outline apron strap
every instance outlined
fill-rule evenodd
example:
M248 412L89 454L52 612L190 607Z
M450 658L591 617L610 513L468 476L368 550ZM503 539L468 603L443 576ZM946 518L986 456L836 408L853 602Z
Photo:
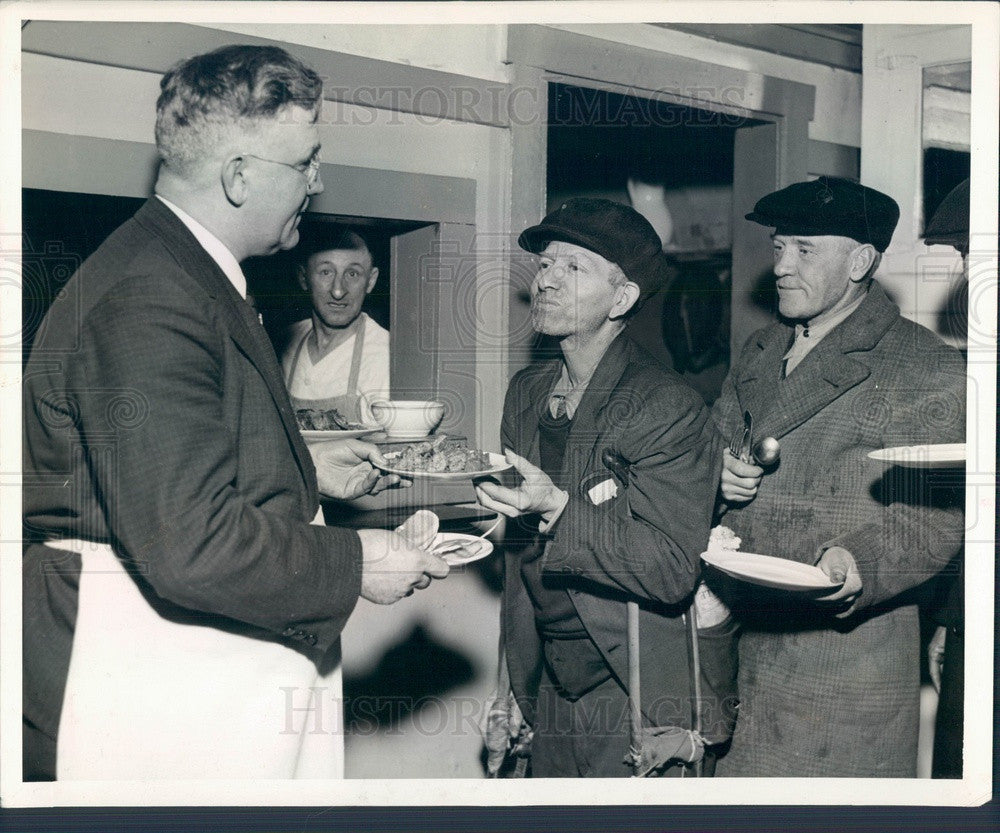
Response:
M361 313L359 317L359 325L356 333L348 381L348 394L356 394L358 389L358 382L360 374L360 365L363 352L366 318L365 314Z
M286 389L291 393L291 384L294 377L294 374L299 362L302 350L307 340L312 328L306 328L303 335L294 351L293 358L289 365L285 381Z

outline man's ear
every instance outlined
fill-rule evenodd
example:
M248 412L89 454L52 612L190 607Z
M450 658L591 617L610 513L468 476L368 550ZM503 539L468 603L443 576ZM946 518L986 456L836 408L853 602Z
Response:
M878 255L877 251L872 244L862 244L855 249L851 256L850 276L850 280L855 283L862 281L868 274Z
M624 317L635 305L641 296L641 291L638 285L630 281L619 287L617 296L608 316L611 320L616 320Z
M296 265L296 277L300 286L304 291L309 292L310 290L306 272L306 267L301 263Z
M370 276L367 283L366 290L366 294L369 294L373 289L378 279L379 271L377 267L373 267L370 271Z
M228 201L233 205L239 207L245 202L249 194L249 184L246 177L245 167L246 161L245 157L239 156L233 156L226 159L223 163L221 174L222 185Z

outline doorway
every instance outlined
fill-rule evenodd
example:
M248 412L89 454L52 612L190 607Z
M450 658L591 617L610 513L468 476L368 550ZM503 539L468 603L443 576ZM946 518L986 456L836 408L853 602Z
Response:
M629 334L663 364L676 370L711 404L717 397L729 365L732 276L734 158L737 132L765 122L638 95L552 82L548 89L546 192L549 212L571 197L601 197L632 206L646 217L657 232L671 265L668 287L651 298L630 324ZM757 300L767 309L770 300L761 295Z

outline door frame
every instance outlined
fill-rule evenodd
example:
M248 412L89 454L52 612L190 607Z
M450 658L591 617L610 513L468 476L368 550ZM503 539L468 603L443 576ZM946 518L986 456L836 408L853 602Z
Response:
M527 308L521 297L525 291L516 259L518 231L539 221L546 213L548 83L554 82L659 100L739 118L770 122L777 125L773 189L804 179L808 173L810 144L807 128L813 116L816 88L807 84L538 25L510 25L508 32L508 59L512 66L511 123L513 158L511 197L512 243L512 278L509 293L509 370L511 374L530 362L532 333L527 324ZM749 288L738 284L734 268L733 289L733 332L739 331L740 308L749 304ZM733 210L740 216L750 210L752 206Z

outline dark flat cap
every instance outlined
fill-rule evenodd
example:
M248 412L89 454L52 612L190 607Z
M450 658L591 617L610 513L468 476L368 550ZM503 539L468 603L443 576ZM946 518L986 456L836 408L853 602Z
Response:
M541 223L522 231L517 243L524 249L535 254L542 252L549 242L560 241L575 244L598 254L619 267L628 279L639 286L643 299L664 285L669 269L659 236L645 217L630 207L607 199L585 198L571 198L544 218Z
M812 236L836 235L851 238L861 243L870 243L880 252L884 252L890 242L899 217L899 207L894 199L876 190L842 178L821 177L814 181L799 182L761 198L746 218L762 225L775 227L777 234Z
M959 248L968 247L970 202L970 180L966 179L949 192L941 202L927 225L924 237L926 244L946 244Z

